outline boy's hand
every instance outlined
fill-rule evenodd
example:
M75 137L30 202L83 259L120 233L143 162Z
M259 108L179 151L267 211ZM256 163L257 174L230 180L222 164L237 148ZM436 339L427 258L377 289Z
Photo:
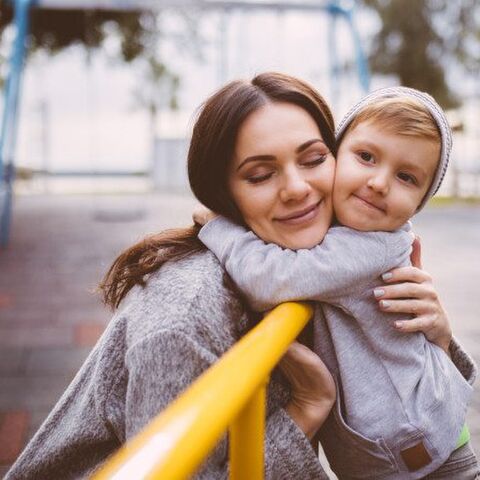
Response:
M217 217L218 215L206 207L200 204L195 206L192 214L193 221L197 224L203 226L210 221Z

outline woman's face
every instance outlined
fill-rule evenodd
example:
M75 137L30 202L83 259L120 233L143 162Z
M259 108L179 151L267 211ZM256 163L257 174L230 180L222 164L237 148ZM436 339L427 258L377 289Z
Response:
M296 105L284 102L269 103L250 114L239 129L234 155L229 171L229 187L233 198L246 224L265 242L272 242L289 249L311 248L322 241L330 225L332 218L332 190L334 178L335 160L323 140L317 125L311 116L304 110Z

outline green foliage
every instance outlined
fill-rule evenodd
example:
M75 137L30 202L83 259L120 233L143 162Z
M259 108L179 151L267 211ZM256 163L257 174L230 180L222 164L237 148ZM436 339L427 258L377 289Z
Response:
M453 54L460 63L465 67L468 72L479 75L480 71L480 3L476 0L430 0L431 7L435 14L435 18L442 21L437 25L437 31L441 32L441 35L444 39L446 48L448 52Z
M3 68L5 64L6 66L6 60L0 52L0 94L3 90L5 81L4 82Z
M149 56L142 61L141 68L141 80L140 84L133 92L135 101L138 106L148 109L151 115L155 116L159 109L167 107L172 110L178 110L178 100L177 96L180 83L180 77L174 72L170 70L166 64L160 61L154 56Z
M445 72L453 63L472 73L478 72L480 63L480 5L477 0L363 0L363 3L377 12L382 23L380 30L374 38L369 60L373 72L397 75L401 84L429 92L446 108L458 106L458 99L447 84Z
M167 97L167 103L172 109L177 107L177 94L181 79L160 57L158 47L167 34L159 29L159 19L162 14L142 11L129 11L40 9L33 7L31 13L29 43L29 56L40 50L50 54L54 54L74 45L83 45L88 51L101 48L104 41L109 35L116 35L120 42L120 60L131 63L137 62L141 73L140 81L142 85L134 95L141 106L151 109L166 105L159 103ZM201 53L199 49L200 42L198 36L198 12L178 10L182 21L178 31L173 34L173 39L180 51L184 53L193 53L198 57ZM12 7L4 2L0 2L0 41L7 27L11 24L13 17ZM1 75L1 66L4 59L0 58L0 88L2 84Z
M74 45L82 45L89 50L100 48L108 35L107 25L115 25L115 30L120 39L121 47L121 60L129 63L144 54L148 41L143 24L145 13L138 11L119 12L115 11L93 11L42 9L33 7L31 11L28 54L29 56L40 50L52 55ZM13 19L13 10L10 4L4 1L0 5L0 43L6 30L10 25ZM0 89L4 84L4 67L7 59L0 56Z
M118 31L122 39L122 51L123 61L131 61L143 52L143 38L144 30L142 26L142 18L145 14L139 11L135 12L63 10L32 8L31 14L29 42L31 52L41 49L51 54L57 53L63 49L76 44L81 44L89 48L100 48L106 36L106 31L104 27L107 23L114 22L118 27ZM11 22L13 14L11 6L3 2L0 6L0 39L5 29Z

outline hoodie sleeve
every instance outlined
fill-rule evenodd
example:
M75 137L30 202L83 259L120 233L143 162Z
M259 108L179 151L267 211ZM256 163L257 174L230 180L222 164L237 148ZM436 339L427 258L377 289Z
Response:
M255 310L263 311L285 301L306 300L315 300L342 306L342 299L356 291L360 286L394 267L404 264L409 258L413 238L408 224L395 232L361 232L345 227L332 227L327 233L322 243L310 249L289 250L272 243L266 244L253 233L222 217L218 217L205 225L200 231L199 238L217 257Z
M218 360L218 356L191 337L181 332L161 331L138 343L129 351L127 359L129 374L129 382L126 403L126 433L127 439L139 432L145 425L189 386L202 373ZM283 408L278 408L267 417L265 445L265 463L266 479L273 480L284 478L305 478L323 480L328 480L307 438L288 415ZM219 480L228 478L228 444L225 436L196 473L195 480Z

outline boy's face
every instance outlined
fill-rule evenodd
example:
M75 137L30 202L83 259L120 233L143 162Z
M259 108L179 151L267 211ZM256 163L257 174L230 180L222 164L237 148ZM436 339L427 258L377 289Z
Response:
M364 122L347 132L342 141L338 150L333 197L333 204L337 219L343 225L362 231L392 231L400 227L415 213L430 185L440 157L440 143L419 137L399 135L371 122Z

